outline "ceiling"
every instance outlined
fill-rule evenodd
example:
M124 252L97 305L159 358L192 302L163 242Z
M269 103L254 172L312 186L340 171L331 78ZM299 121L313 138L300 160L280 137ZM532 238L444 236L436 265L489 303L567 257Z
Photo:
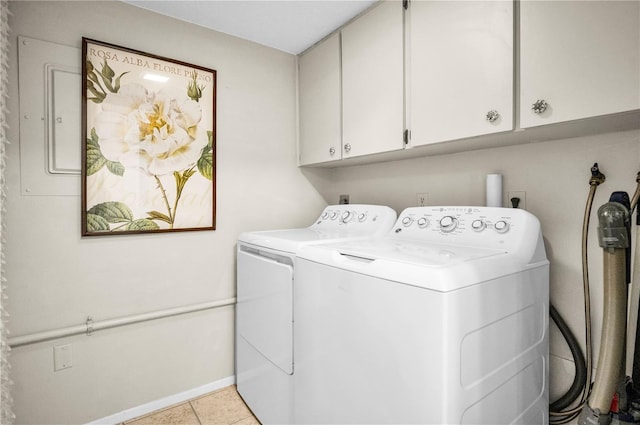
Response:
M123 0L130 4L191 23L202 26L293 54L299 54L341 26L373 4L377 0L195 0Z

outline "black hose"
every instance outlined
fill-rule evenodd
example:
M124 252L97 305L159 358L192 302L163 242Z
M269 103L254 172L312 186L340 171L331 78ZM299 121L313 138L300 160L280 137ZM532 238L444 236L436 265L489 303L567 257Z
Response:
M557 412L563 410L574 402L581 394L586 384L587 378L587 369L584 355L578 342L573 334L554 306L550 304L550 315L565 339L571 351L574 360L575 368L575 373L573 383L567 392L557 400L550 404L550 409Z

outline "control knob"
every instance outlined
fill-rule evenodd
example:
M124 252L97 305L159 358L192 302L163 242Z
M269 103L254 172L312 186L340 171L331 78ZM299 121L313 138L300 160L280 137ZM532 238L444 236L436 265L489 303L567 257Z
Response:
M408 216L407 216L403 218L402 222L405 227L406 227L410 226L413 222L414 220L412 217Z
M354 216L354 213L351 211L346 211L342 214L341 218L344 223L348 223Z
M496 222L494 226L495 230L499 233L506 233L509 229L509 223L503 220L499 220L501 221Z
M454 217L450 216L444 216L440 221L440 230L447 233L453 231L457 226L458 222Z
M361 222L362 222L366 221L367 217L367 214L365 213L361 213L358 217L358 221Z
M477 232L481 232L482 231L486 228L486 224L483 220L477 219L472 222L472 229Z
M330 218L331 220L335 220L337 218L338 214L338 212L337 211L333 211L332 213L331 211Z
M429 222L427 218L423 217L417 220L418 227L419 226L421 228L425 228L428 226Z

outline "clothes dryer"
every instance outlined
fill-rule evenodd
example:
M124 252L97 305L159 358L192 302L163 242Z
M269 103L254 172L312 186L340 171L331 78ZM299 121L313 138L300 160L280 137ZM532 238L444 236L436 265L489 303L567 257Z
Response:
M306 228L243 233L239 237L237 249L236 361L236 378L238 392L262 424L282 424L292 422L292 397L291 376L294 372L293 325L293 299L294 285L299 283L294 267L296 254L302 246L312 244L369 237L386 234L395 223L397 214L390 207L367 205L336 205L327 207L313 224Z
M420 207L403 210L393 229L387 236L373 240L350 241L303 247L296 260L296 272L299 279L294 296L296 311L295 341L296 363L294 402L294 422L310 424L548 424L548 266L539 221L525 210L481 207Z

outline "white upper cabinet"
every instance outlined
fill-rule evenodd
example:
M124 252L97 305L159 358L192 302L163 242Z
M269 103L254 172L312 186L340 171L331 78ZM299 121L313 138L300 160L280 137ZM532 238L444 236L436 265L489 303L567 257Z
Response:
M449 152L510 144L553 137L640 128L640 0L410 0L406 11L399 0L383 0L299 58L300 165L321 164L335 166L413 156L421 152ZM409 134L407 147L404 137Z
M340 35L336 33L299 57L299 119L300 125L299 164L306 165L342 159L341 98L340 69Z
M402 1L384 1L342 29L343 158L403 149L404 117L403 13Z
M513 130L513 77L514 73L513 56L514 31L513 26L513 3L509 1L411 1L407 13L407 99L408 127L411 131L411 147L505 131Z
M521 52L520 127L524 128L640 109L640 1L540 1L524 0L520 2ZM532 108L539 100L537 113Z

